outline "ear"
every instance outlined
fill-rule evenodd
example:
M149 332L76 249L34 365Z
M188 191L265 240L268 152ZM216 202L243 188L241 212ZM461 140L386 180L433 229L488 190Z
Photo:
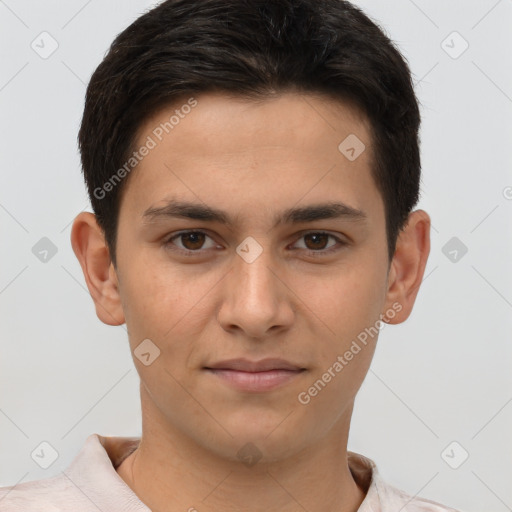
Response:
M413 308L414 303L421 284L430 250L430 217L424 210L417 210L409 214L408 222L397 238L396 250L392 260L389 273L385 305L386 309L382 313L384 322L391 324L403 323L409 316ZM395 312L395 316L385 315L392 310Z
M114 326L123 324L125 320L119 293L117 273L111 261L108 247L105 240L103 231L98 224L95 215L89 212L81 212L74 220L71 232L71 244L74 252L80 264L90 293L94 302L97 316L103 323Z

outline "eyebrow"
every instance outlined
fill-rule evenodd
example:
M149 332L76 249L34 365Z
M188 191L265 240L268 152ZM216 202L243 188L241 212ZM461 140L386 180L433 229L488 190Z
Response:
M230 218L228 213L219 209L203 204L176 200L171 200L160 207L150 207L142 213L143 223L148 224L155 222L161 219L174 218L182 218L221 223L231 227L235 224L235 220ZM292 224L312 222L325 219L341 219L361 222L367 219L366 213L341 202L328 202L301 207L290 208L275 216L273 228L282 223Z

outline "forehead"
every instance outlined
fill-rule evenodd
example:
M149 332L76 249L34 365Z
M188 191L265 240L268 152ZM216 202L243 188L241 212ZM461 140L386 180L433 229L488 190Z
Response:
M340 137L356 132L370 150L371 143L369 135L370 127L368 119L358 108L348 103L318 94L292 92L282 93L271 98L259 99L252 99L238 95L230 95L220 92L210 92L195 96L183 96L171 105L162 108L149 118L139 127L137 145L143 143L146 136L150 135L157 142L172 145L173 141L184 148L193 145L195 157L205 152L209 155L217 151L236 153L251 150L255 150L264 145L270 146L293 147L297 150L325 149L329 146L336 151ZM201 136L202 144L196 147L195 135Z
M226 200L234 208L242 209L250 204L259 212L267 206L271 209L277 203L296 203L303 198L316 202L343 198L345 203L361 210L363 203L379 202L380 197L371 177L370 169L373 150L368 119L353 106L319 95L288 93L269 99L258 101L216 93L208 93L192 97L187 96L151 116L139 129L135 149L152 146L132 172L123 200L140 217L143 211L170 196L179 196L207 203L212 206L226 207Z

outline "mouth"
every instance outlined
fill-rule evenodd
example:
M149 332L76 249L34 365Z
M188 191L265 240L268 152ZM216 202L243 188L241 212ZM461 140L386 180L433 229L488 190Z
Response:
M231 359L233 360L223 361L210 366L203 367L203 369L229 386L243 392L260 392L269 391L277 388L289 383L303 373L307 369L281 359L266 359L258 361L250 361L246 359Z

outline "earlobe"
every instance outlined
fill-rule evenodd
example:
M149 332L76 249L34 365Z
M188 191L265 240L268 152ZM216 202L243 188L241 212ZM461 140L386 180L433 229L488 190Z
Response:
M387 294L385 304L385 309L382 313L385 323L396 324L404 322L409 316L413 308L423 277L430 250L430 217L424 210L416 210L410 214L406 225L399 235L389 274ZM393 315L385 314L393 309Z
M71 232L71 244L74 252L81 266L87 286L94 302L97 316L104 324L116 326L123 324L125 320L119 293L117 274L111 262L109 251L105 241L103 232L96 220L96 216L89 212L81 212L74 220Z

